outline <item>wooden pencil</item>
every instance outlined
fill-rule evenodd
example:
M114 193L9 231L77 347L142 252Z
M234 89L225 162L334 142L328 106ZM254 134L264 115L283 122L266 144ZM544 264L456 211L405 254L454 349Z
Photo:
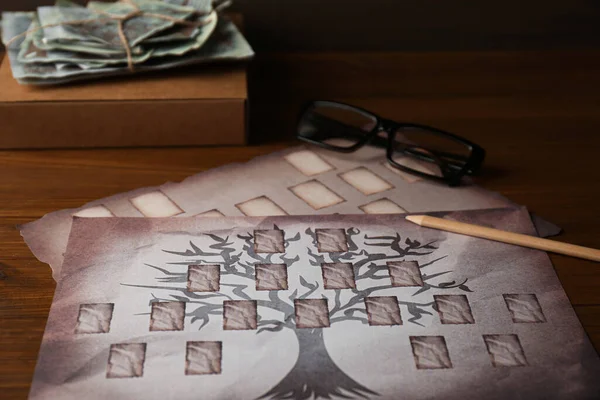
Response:
M585 247L532 236L521 234L465 223L448 220L440 218L422 215L413 215L405 217L407 220L423 227L433 228L465 235L526 247L567 255L600 262L600 250Z

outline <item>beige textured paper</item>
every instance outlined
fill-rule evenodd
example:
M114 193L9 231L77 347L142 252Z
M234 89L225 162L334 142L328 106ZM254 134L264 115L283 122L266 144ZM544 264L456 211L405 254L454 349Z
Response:
M422 179L407 179L388 166L383 149L366 147L353 154L341 154L313 147L297 147L254 159L246 164L231 164L192 176L179 183L167 183L159 187L145 188L94 201L78 209L53 212L21 228L21 234L36 257L51 266L55 280L59 276L73 215L93 207L97 215L100 207L118 217L168 216L183 217L199 215L206 216L245 216L324 214L350 214L404 212L419 212L507 207L515 205L501 195L470 184L455 188Z
M597 399L600 392L600 361L575 315L545 252L419 227L396 215L319 216L254 218L76 218L47 324L29 399L314 399L434 399ZM497 209L434 214L450 219L532 234L535 230L525 209ZM211 284L210 292L189 292L188 279L200 279L197 265L220 265L219 290L214 271L202 275ZM257 276L257 270L267 268L275 273Z

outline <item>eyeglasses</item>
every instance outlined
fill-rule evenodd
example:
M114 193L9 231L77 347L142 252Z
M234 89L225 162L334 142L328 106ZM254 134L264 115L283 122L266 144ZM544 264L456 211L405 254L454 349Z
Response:
M463 176L476 174L480 168L485 156L485 149L459 136L434 128L418 124L400 123L385 119L360 108L341 103L328 101L314 101L307 105L301 113L297 128L297 138L330 150L346 153L352 153L367 144L387 148L387 160L394 167L408 173L446 183L451 186L459 185Z

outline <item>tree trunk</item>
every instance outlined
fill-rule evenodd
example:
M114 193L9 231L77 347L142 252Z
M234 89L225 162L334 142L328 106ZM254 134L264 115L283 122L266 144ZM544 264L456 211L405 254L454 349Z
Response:
M314 398L330 399L339 396L346 398L371 398L378 394L355 381L337 366L330 356L325 345L323 337L323 329L296 329L295 331L299 344L299 356L294 366L282 380L259 399L295 399L300 400Z

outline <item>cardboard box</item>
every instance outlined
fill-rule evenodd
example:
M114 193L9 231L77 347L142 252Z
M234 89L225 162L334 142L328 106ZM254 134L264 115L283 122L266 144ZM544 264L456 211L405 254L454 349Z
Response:
M238 145L246 143L246 130L247 86L245 64L227 63L217 65L202 65L152 74L142 74L104 80L83 82L63 86L39 87L20 85L12 78L8 58L4 57L0 69L0 149L19 148L123 147L140 146L219 145Z

